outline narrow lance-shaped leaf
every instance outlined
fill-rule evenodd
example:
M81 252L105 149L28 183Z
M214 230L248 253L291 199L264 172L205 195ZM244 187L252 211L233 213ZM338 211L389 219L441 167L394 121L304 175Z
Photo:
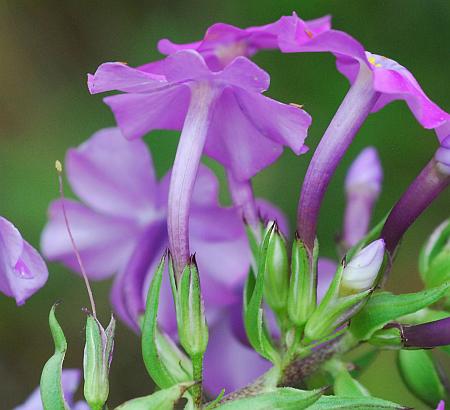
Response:
M421 400L434 408L438 404L440 400L445 399L446 394L445 389L440 379L439 374L430 354L424 350L400 350L398 357L398 366L402 377L409 390Z
M353 397L362 397L370 396L370 394L366 388L357 380L353 378L347 370L344 369L338 373L335 378L333 388L334 393L336 396Z
M415 312L436 302L444 295L449 288L450 283L446 283L438 287L415 293L397 295L387 292L378 292L374 293L362 310L356 315L352 319L349 330L357 340L368 340L374 332L382 328L388 323L402 316Z
M323 393L323 390L317 390L305 391L287 387L283 388L278 388L270 392L259 394L255 396L239 399L225 403L215 408L218 410L269 410L300 410L308 408L315 402L318 400Z
M244 322L248 338L254 349L265 358L274 362L278 361L278 355L270 339L266 328L263 322L263 310L261 306L263 297L264 281L264 277L266 265L266 261L269 239L273 229L273 224L265 236L261 248L258 266L258 273L252 295L245 311Z
M56 304L52 306L49 316L49 323L55 347L55 351L52 357L45 364L42 372L40 384L41 397L44 409L47 410L70 410L64 398L61 382L62 367L64 358L67 348L67 343L63 332L56 318L55 314Z
M177 384L174 378L170 373L160 357L156 340L157 324L157 316L159 301L159 297L163 273L165 266L166 254L164 254L157 268L151 283L147 298L146 309L142 326L142 335L141 342L143 359L146 368L153 381L161 388L167 388Z
M149 410L153 409L158 410L173 410L175 405L183 395L187 389L191 387L194 383L184 383L175 385L169 388L158 391L148 396L133 399L124 403L116 408L115 410Z

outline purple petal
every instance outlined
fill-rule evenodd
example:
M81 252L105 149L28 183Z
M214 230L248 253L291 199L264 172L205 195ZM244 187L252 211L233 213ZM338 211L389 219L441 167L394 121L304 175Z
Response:
M167 84L163 76L156 75L133 68L123 63L113 62L101 64L94 75L88 74L88 87L91 94L101 93L107 91L117 90L125 92L142 92L151 91L164 86Z
M436 409L437 410L445 410L445 402L442 400L441 400L438 405Z
M382 68L385 64L388 68L392 60L378 56L372 55L380 61L381 67L374 70L374 88L378 91L384 93L377 102L373 110L375 112L382 108L390 102L394 100L401 99L405 100L418 122L425 128L435 128L443 124L450 119L450 115L444 111L428 98L410 72L406 69L398 65L394 69Z
M100 213L127 217L133 215L139 220L144 221L158 218L158 211L156 207L156 178L151 156L144 142L140 141L127 141L123 136L118 128L108 128L97 132L88 140L75 149L69 149L66 158L68 179L74 192L88 205Z
M437 135L440 142L442 143L444 139L446 139L449 135L450 137L450 120L448 121L447 121L438 127L437 127L435 131Z
M121 269L128 260L142 229L133 219L109 216L98 213L75 201L66 199L65 203L68 219L73 235L89 277L97 280L106 278ZM62 262L75 271L79 271L79 267L68 235L62 211L61 200L56 200L49 206L49 220L42 233L41 242L42 253L49 259Z
M335 274L337 267L337 263L331 259L325 258L320 258L318 261L318 269L317 292L317 298L319 303L323 298L331 283Z
M15 298L17 305L21 305L47 282L48 275L48 271L45 263L37 251L27 242L22 238L19 232L13 224L4 218L0 216L0 291L6 295Z
M168 56L164 61L164 73L168 81L173 83L189 81L195 79L205 79L211 77L211 72L200 54L193 50L183 50Z
M61 381L64 397L68 405L74 410L76 409L79 410L90 409L85 402L79 402L72 408L73 397L80 383L81 377L81 371L77 369L62 369ZM43 410L39 386L32 393L24 403L14 408L14 410Z
M216 326L210 328L210 333L209 342L204 361L204 381L206 389L213 395L218 395L224 387L227 394L251 382L261 375L271 367L270 363L261 357L252 349L240 343L232 334L230 318L224 315Z
M269 88L270 78L268 74L248 59L244 57L238 57L226 66L222 73L220 74L220 78L224 83L237 86L248 91L259 92L263 92Z
M149 93L133 93L110 96L105 98L104 101L112 110L118 125L126 138L132 139L141 137L153 130L160 129L165 129L178 130L182 128L189 103L190 96L189 89L183 85L167 88Z

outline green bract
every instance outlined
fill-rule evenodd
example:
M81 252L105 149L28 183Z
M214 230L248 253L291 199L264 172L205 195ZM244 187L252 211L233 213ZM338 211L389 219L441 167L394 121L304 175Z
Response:
M55 351L53 355L46 363L43 368L40 383L40 392L44 410L70 410L64 398L61 382L62 366L67 348L67 343L63 331L58 322L55 315L56 304L54 304L51 309L49 316L49 324L55 347Z
M382 328L388 323L402 316L415 312L436 302L446 293L450 285L448 282L438 287L415 293L397 295L387 292L375 292L361 311L352 319L349 329L352 335L358 340L368 340L374 332Z

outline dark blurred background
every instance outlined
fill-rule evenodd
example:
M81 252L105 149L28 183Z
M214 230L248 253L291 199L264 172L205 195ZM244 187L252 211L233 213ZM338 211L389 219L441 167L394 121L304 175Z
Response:
M412 71L428 95L445 110L449 110L449 73L450 3L445 0L398 0L294 1L282 0L112 1L42 0L38 1L4 0L0 2L0 140L0 214L14 222L28 240L38 248L40 232L45 223L48 203L58 195L54 159L63 159L67 148L78 145L99 128L115 124L110 111L101 101L102 96L89 96L86 85L86 75L104 61L125 61L134 66L160 57L156 49L158 39L166 37L179 42L188 42L201 38L207 26L218 21L242 26L267 24L295 10L306 20L332 13L334 26L355 36L371 51L394 58ZM55 300L64 300L57 313L70 345L64 367L81 367L84 318L80 308L88 304L83 282L75 275L57 264L50 264L50 277L47 285L21 308L17 308L13 300L0 296L0 408L9 409L23 401L38 384L42 365L54 351L47 324L48 310ZM299 159L287 151L279 161L255 179L256 194L274 202L285 211L294 227L299 190L311 153L348 88L347 80L336 71L333 56L325 54L282 55L276 52L263 52L254 60L271 74L272 85L267 94L283 101L303 104L314 120L308 141L311 151ZM346 168L361 149L370 144L378 147L385 172L383 192L375 212L375 219L380 218L393 204L433 153L437 145L434 133L421 128L403 102L395 102L367 120L335 176L323 206L319 232L323 256L335 257L334 237L339 232L344 204L343 183ZM152 385L141 362L138 337L122 325L118 327L115 357L112 365L110 404L115 405L138 394L147 394ZM449 216L449 194L445 193L425 213L407 234L389 283L392 291L412 291L422 288L417 271L417 255L422 243L440 221ZM425 408L403 387L396 369L394 354L384 353L364 375L362 381L374 395L419 408ZM158 132L147 137L159 175L165 173L173 160L177 139L176 133ZM102 319L106 320L109 313L109 281L93 284ZM222 177L220 166L212 165Z

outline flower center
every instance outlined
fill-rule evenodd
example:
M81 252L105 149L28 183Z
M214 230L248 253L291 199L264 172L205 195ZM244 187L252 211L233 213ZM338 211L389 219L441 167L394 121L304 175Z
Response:
M388 58L387 57L375 54L366 51L366 56L369 62L373 67L377 68L381 68L399 71L401 70L405 70L406 69L395 61Z
M215 53L216 55L224 66L228 64L232 61L237 57L242 56L246 56L248 51L247 43L244 39L240 41L232 42L226 45L221 45L216 48Z

